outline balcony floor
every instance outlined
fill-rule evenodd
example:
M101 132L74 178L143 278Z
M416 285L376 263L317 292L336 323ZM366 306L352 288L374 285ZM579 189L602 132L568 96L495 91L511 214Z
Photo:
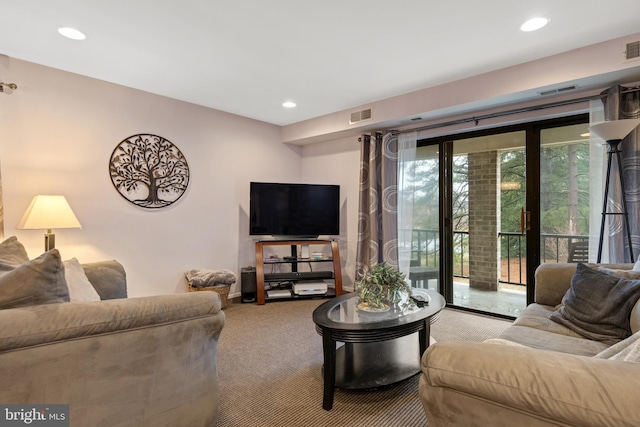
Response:
M455 278L454 285L454 305L461 307L514 317L519 316L526 306L526 290L524 286L500 284L500 289L497 291L483 290L471 288L465 279ZM429 289L436 290L436 280L430 280Z
M526 291L524 286L505 286L496 291L474 289L469 287L468 283L454 281L454 305L508 316L516 317L523 311L526 306Z

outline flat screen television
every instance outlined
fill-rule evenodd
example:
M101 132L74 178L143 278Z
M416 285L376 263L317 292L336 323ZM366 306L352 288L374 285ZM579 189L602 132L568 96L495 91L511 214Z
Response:
M320 235L339 235L340 185L250 182L250 208L249 219L250 235L266 235L282 238L292 237L301 238L315 238Z

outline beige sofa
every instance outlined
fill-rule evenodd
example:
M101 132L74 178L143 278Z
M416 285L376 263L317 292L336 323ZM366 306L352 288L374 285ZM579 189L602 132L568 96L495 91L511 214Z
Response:
M220 299L215 292L199 292L127 299L125 270L117 261L82 264L87 277L99 294L101 301L48 303L0 309L0 404L69 404L70 426L107 426L111 427L168 426L216 426L219 409L219 400L216 363L218 339L226 319L220 308Z
M617 349L633 347L637 353L638 333L614 346L587 339L561 324L551 321L549 316L561 302L569 287L577 264L542 264L536 272L536 303L528 306L522 314L498 339L483 343L461 342L443 342L432 345L423 356L419 392L430 427L455 426L634 426L640 426L640 398L638 392L640 381L640 363L624 361ZM630 320L631 332L636 333L640 327L640 310L637 303L631 312ZM617 269L631 269L631 265L606 266Z

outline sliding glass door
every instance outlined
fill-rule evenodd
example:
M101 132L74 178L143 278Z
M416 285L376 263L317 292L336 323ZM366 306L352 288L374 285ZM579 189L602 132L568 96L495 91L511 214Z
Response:
M449 304L471 310L515 318L534 298L534 270L542 262L565 262L580 254L584 255L589 233L589 165L590 147L587 133L588 125L585 115L573 118L548 121L462 135L454 138L442 138L420 141L416 155L419 170L414 212L413 243L412 285L440 290Z

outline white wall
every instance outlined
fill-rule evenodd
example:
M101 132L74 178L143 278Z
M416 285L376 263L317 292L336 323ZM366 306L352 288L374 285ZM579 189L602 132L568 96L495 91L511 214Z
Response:
M240 267L255 264L253 241L248 236L249 181L272 180L299 182L301 174L300 148L281 144L280 127L14 59L0 56L0 76L2 81L17 83L18 90L0 95L0 161L4 199L5 237L16 235L25 245L31 258L43 253L43 230L16 230L16 225L35 194L64 194L84 227L80 230L56 230L56 245L64 259L77 257L82 263L115 258L124 265L128 275L129 296L139 296L187 291L183 273L190 268L227 268L239 274ZM167 138L183 152L190 166L190 185L182 198L169 207L155 210L139 208L121 197L111 183L107 167L112 151L121 140L138 133L153 133ZM230 292L239 293L240 279Z
M282 132L284 142L301 145L357 135L371 130L392 129L421 126L437 123L456 115L468 116L480 110L498 108L505 110L506 106L524 102L543 103L556 101L553 96L541 96L538 92L576 85L577 91L564 93L569 97L578 98L582 92L618 84L636 82L640 77L640 60L626 61L624 57L624 44L640 39L639 33L567 52L462 79L385 99L284 126ZM350 125L350 113L366 108L372 108L372 119ZM422 118L419 123L411 121L418 117Z
M343 287L348 290L352 289L354 280L356 249L359 189L360 147L357 136L309 145L302 147L302 181L307 182L330 184L337 184L341 186L341 201L339 246L343 279Z

